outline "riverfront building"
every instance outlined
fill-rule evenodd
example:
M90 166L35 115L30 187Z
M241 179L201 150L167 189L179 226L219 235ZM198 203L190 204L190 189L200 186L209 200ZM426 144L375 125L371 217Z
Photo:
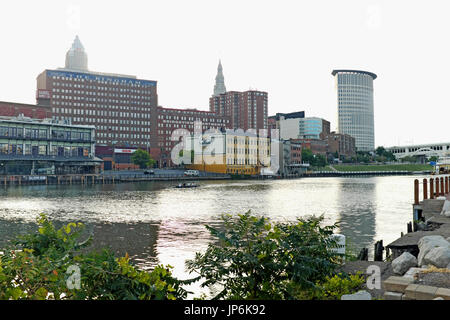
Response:
M240 130L226 129L228 130L218 130L214 133L206 135L199 139L192 136L188 141L191 145L191 149L194 151L193 164L188 165L189 169L199 170L218 173L225 173L235 175L260 175L263 167L269 167L271 159L270 149L271 147L270 138L264 137L259 137L256 133Z
M213 112L194 109L182 109L158 107L157 135L158 137L157 144L160 153L159 157L161 167L173 166L171 155L173 147L180 142L178 141L172 141L171 138L175 130L180 129L188 130L192 134L197 130L203 132L206 130L224 130L231 127L231 121L229 116L217 114ZM201 127L195 128L196 123L201 123Z
M157 120L157 82L152 80L142 80L130 75L125 75L88 71L87 56L81 43L77 37L67 54L65 68L43 71L37 78L37 89L41 96L46 93L51 108L53 119L67 121L75 125L86 125L95 126L97 130L97 144L108 146L143 148L153 152L152 148L157 148L156 124Z
M335 85L337 93L337 102L338 106L337 110L338 118L338 133L347 134L355 138L356 147L358 151L372 151L375 149L374 132L374 110L373 87L373 81L377 78L376 74L367 71L349 70L333 70L332 74L335 78Z
M0 117L0 174L16 174L25 175L48 174L76 174L97 173L102 160L95 157L95 127L91 126L73 125L47 120L38 120L20 116L22 117Z

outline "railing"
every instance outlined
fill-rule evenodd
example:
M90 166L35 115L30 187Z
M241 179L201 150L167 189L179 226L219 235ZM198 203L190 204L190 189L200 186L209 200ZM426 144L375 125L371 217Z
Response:
M428 178L424 178L422 182L417 179L414 180L414 204L416 205L420 203L420 185L422 185L423 200L431 199L435 199L440 196L445 196L449 194L450 190L450 179L449 175L444 177Z

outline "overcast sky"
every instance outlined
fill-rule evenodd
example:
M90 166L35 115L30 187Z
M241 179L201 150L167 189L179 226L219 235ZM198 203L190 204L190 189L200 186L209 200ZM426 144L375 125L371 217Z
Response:
M1 1L0 6L0 100L35 104L36 76L45 69L64 67L65 54L78 34L88 54L90 70L135 75L139 78L158 81L159 105L166 107L208 109L208 101L212 93L219 57L222 61L227 90L245 91L250 88L269 92L269 116L279 112L305 111L307 116L322 117L331 121L331 128L336 129L337 101L331 70L339 68L368 70L379 75L374 84L375 144L387 146L415 143L449 142L450 70L450 1L401 1L330 0L300 1L227 0L93 1Z

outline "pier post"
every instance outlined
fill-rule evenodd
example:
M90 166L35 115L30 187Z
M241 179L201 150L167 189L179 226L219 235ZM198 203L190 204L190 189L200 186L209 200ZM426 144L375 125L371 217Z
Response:
M428 187L427 180L425 177L423 180L423 198L424 200L428 199Z
M419 204L419 181L420 180L416 179L414 181L414 204Z
M437 198L440 194L439 189L439 180L438 176L435 180L435 190L436 188L435 192Z
M434 199L434 179L432 178L430 178L430 199Z
M445 194L448 194L449 192L449 184L448 186L449 180L447 175L445 178Z
M445 192L444 187L444 180L442 176L440 179L440 195L443 196L444 194L444 190Z

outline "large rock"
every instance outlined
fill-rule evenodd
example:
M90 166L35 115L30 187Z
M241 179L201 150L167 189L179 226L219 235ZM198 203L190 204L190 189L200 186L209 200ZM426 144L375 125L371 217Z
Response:
M441 213L441 215L445 216L450 217L450 202L449 200L445 200Z
M432 249L427 253L423 259L424 264L430 264L438 268L446 268L450 262L450 248L446 247L437 247Z
M420 239L418 243L419 252L418 257L418 264L419 266L423 266L425 264L423 260L427 253L434 248L440 247L449 248L449 243L446 239L441 236L437 235L433 235L431 236L425 236Z
M415 256L408 252L404 252L404 253L392 261L392 266L393 272L399 275L402 275L406 273L410 268L418 266L417 265L417 260Z
M370 293L364 290L361 290L356 293L352 294L343 295L341 296L341 300L371 300L372 298Z

